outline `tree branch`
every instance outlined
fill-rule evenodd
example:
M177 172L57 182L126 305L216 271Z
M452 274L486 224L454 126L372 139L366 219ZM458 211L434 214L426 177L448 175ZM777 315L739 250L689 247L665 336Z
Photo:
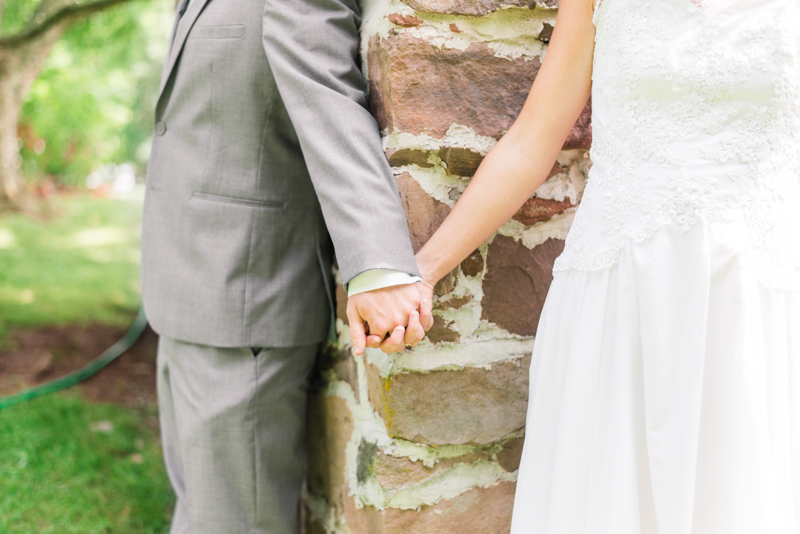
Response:
M70 22L123 3L127 2L132 0L94 0L94 1L68 5L57 10L40 22L37 22L16 34L5 37L0 37L0 47L14 47L26 44L34 40L58 24Z

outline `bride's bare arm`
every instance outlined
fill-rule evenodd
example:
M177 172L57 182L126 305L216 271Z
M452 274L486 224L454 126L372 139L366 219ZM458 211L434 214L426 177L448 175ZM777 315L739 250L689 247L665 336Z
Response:
M562 0L554 32L542 66L520 115L507 133L486 156L466 190L442 225L417 255L417 261L426 284L433 284L453 269L513 215L545 180L571 128L585 106L590 93L595 30L592 20L594 0Z

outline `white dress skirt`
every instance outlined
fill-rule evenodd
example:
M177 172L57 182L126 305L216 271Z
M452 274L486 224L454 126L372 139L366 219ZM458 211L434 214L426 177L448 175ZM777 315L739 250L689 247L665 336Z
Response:
M598 7L593 96L593 168L565 250L556 263L555 275L538 329L532 363L526 438L519 474L512 526L512 534L800 534L800 6L796 0L715 0L714 4L690 0L606 0Z

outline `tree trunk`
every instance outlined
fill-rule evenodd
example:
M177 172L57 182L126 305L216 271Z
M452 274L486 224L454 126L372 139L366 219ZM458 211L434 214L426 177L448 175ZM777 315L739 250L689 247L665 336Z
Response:
M42 68L53 45L63 33L66 25L59 24L52 27L34 39L20 46L10 46L0 47L0 204L18 204L22 188L21 159L17 134L18 117L27 92Z

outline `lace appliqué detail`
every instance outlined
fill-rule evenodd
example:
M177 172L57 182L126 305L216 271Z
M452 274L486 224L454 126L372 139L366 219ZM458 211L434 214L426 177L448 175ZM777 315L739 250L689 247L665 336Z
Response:
M684 10L665 0L615 0L604 7L602 20L598 20L599 0L595 13L597 28L593 78L594 138L591 154L594 165L563 255L556 261L555 270L607 268L617 262L627 240L642 241L664 224L676 224L686 229L703 223L712 238L741 252L765 282L775 287L800 287L800 240L787 229L800 227L800 33L800 6L785 0L769 0L746 12L740 8L736 21L703 15L741 3L737 0L699 0Z

